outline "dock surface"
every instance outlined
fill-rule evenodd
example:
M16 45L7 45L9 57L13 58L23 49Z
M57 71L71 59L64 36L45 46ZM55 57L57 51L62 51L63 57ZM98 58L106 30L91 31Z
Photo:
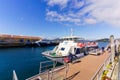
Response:
M109 57L110 53L106 51L107 52L105 52L102 54L97 56L93 55L89 55L85 56L84 57L80 59L80 61L73 64L74 63L69 63L67 75L66 80L91 80L91 79L99 69L106 59ZM58 72L55 71L53 75L54 76L53 79L49 79L52 80L63 80L66 75L66 70L65 68L61 70L56 71ZM25 80L36 80L37 77L41 77L43 80L47 80L48 76L47 78L47 72L46 72L42 74L39 74L31 78ZM51 76L50 74L49 76Z
M103 63L108 56L109 58L110 53L106 52L98 56L90 55L83 57L85 58L80 59L80 62L74 64L70 63L69 64L69 70L67 76L67 80L90 80L94 75Z

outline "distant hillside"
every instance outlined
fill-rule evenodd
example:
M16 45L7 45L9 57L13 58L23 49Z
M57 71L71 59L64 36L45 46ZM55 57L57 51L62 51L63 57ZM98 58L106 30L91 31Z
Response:
M98 42L109 42L109 39L107 38L103 38L105 39L101 39L95 40Z

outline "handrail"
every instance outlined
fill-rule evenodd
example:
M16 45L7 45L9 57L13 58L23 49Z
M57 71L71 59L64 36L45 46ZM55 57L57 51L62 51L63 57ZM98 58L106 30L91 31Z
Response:
M24 80L30 80L39 76L40 78L39 74L40 75L44 74L48 72L48 70L42 73L40 73L36 75L26 79Z
M56 66L55 61L51 60L50 61L46 61L40 62L39 73L41 73L41 70L44 68L51 67L52 66L53 68L55 64ZM54 64L50 64L48 65L43 66L41 65L46 63L52 63ZM50 69L45 69L48 70Z
M38 77L39 76L40 78L40 75L45 75L43 74L51 73L51 71L47 70L45 72L39 73L38 74L24 80L31 80ZM65 68L65 66L64 65L60 66L56 67L57 68L52 71L57 71Z
M103 67L105 63L112 55L110 54L105 60L103 64L102 64L94 75L91 79L92 80L94 80L100 71L102 67Z
M120 79L120 55L119 53L118 64L118 79Z
M91 79L92 80L94 80L99 72L102 68L104 65L103 63L95 74Z

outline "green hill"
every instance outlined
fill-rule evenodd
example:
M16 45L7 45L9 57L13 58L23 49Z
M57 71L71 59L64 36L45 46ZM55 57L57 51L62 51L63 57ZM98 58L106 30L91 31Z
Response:
M109 42L109 39L107 38L103 38L105 39L101 39L95 40L98 42Z

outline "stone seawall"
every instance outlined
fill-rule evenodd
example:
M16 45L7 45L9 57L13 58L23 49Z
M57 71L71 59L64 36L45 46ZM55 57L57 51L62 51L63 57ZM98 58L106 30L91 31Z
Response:
M42 38L38 37L28 36L24 36L14 35L0 34L0 48L5 48L16 47L20 47L31 46L35 46L35 44L34 43Z

